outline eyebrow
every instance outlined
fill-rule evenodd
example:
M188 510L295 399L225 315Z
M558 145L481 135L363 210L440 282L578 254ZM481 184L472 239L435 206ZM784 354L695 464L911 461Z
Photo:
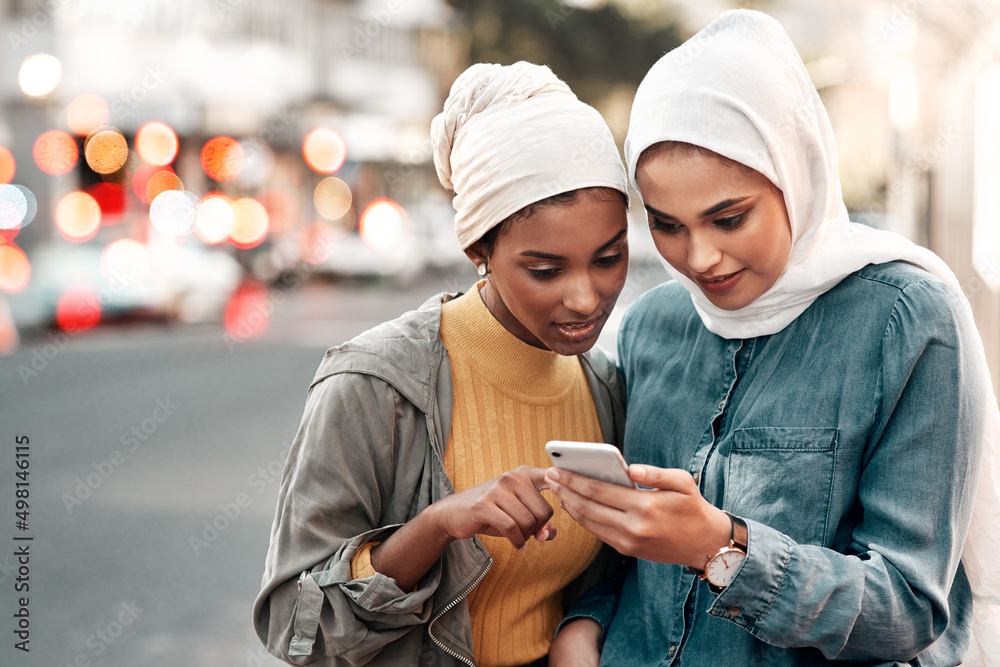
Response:
M520 253L521 256L528 257L533 257L542 259L559 260L567 259L563 256L538 251L528 250ZM627 228L620 231L611 239L595 251L595 255L600 253L607 249L623 238L627 232Z
M723 210L750 198L747 196L743 197L733 198L725 200L714 205L699 214L700 218L708 217ZM672 220L676 220L675 217L657 210L648 204L644 204L645 209L649 212L658 217Z

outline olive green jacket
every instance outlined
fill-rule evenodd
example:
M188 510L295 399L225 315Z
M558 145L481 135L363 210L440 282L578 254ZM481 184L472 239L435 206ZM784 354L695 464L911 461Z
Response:
M442 465L452 422L453 389L447 352L440 339L441 304L459 295L442 293L397 319L381 325L327 352L309 389L303 418L285 464L262 584L253 612L257 634L272 654L295 665L473 665L470 615L464 598L487 573L492 559L477 538L454 541L412 592L401 591L393 579L382 574L351 580L351 561L357 549L368 541L382 540L430 504L454 491ZM624 426L623 386L615 365L598 347L580 356L606 442L620 445ZM605 577L620 559L606 547L603 555L566 593L571 597Z

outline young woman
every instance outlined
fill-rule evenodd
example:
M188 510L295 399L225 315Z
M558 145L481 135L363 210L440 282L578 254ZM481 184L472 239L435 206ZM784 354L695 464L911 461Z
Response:
M937 256L898 237L849 222L840 189L836 151L829 119L790 40L778 23L757 11L729 11L653 67L636 93L626 145L627 165L644 201L654 242L674 280L653 289L631 307L619 332L620 363L627 385L626 456L634 481L652 489L628 490L552 469L546 478L568 513L612 547L640 558L620 587L577 607L555 644L579 651L579 664L598 664L598 643L605 637L600 665L781 666L825 664L956 665L966 656L973 624L973 585L996 577L998 551L965 550L984 449L997 415L979 335L954 276ZM979 491L997 489L991 471Z
M626 177L611 133L597 112L576 98L547 68L521 63L507 67L479 64L458 78L431 130L441 184L455 192L456 235L483 278L467 295L437 295L420 308L328 351L310 388L305 411L283 475L262 588L254 608L256 631L271 653L295 665L542 665L563 610L563 591L589 571L600 580L599 541L558 510L544 483L545 443L551 439L619 441L624 422L621 390L614 363L593 347L616 302L627 275Z

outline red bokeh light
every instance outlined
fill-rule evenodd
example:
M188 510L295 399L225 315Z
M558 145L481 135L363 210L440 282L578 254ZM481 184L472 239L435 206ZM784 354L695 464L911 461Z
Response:
M208 141L203 147L200 158L203 169L208 176L214 180L222 182L232 181L239 176L243 169L245 161L245 153L241 144L231 137L225 136L219 136Z
M224 316L224 323L226 331L231 335L242 340L256 336L264 332L269 322L268 294L266 289L259 285L244 282L233 294L226 308Z
M62 293L57 303L56 310L56 321L60 328L71 333L82 331L94 327L99 323L101 316L101 306L99 297L94 291L83 289L69 289Z

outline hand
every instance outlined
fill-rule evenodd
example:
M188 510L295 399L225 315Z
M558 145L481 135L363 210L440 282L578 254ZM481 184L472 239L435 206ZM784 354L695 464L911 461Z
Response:
M568 623L558 634L551 645L549 655L548 667L598 667L600 660L600 655L598 647L602 632L600 624L588 618L580 618Z
M581 525L621 553L651 561L682 564L703 568L709 556L728 544L731 528L729 517L702 497L690 473L679 469L667 469L644 465L632 465L629 469L630 476L635 482L653 489L630 489L553 468L548 469L545 479L568 513Z
M549 522L554 512L550 503L539 492L549 487L545 480L546 470L525 465L504 473L493 479L458 493L445 497L428 507L441 530L451 539L463 539L477 535L487 535L507 538L516 549L523 550L529 537L533 536L540 542L555 538L556 526Z

